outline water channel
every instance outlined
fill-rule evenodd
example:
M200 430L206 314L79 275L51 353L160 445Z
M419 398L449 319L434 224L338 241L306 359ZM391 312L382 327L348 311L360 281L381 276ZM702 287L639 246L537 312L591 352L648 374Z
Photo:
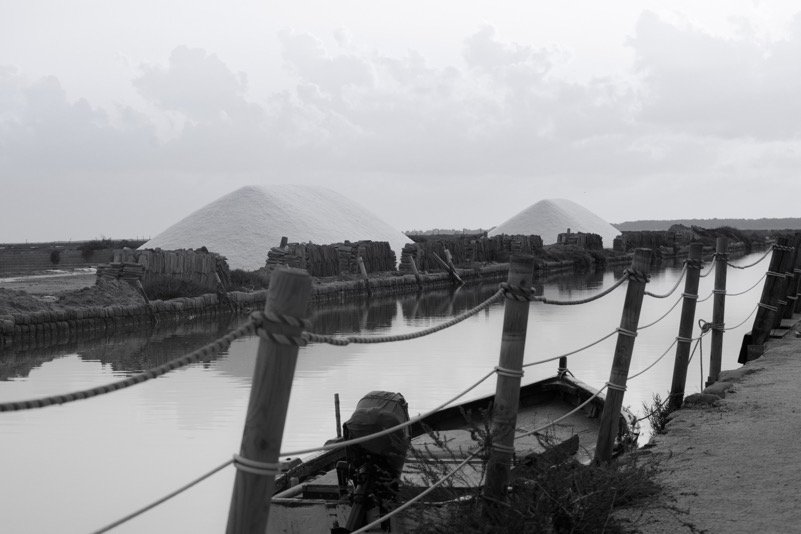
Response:
M0 531L19 533L85 533L94 531L163 496L227 460L238 451L259 338L249 337L235 341L226 353L137 386L97 398L30 411L0 414ZM389 344L352 344L344 348L314 343L300 350L282 451L315 447L336 434L333 395L339 393L344 421L362 396L372 390L399 391L406 397L413 415L435 407L467 387L498 364L504 303L499 302L456 326L420 339ZM10 348L0 352L0 402L64 393L104 384L155 366L205 345L246 320L246 315L213 321L188 320L181 325L45 348ZM318 307L312 313L314 333L375 336L410 332L439 324L487 299L497 290L497 284ZM525 362L531 362L575 350L608 335L619 325L626 284L602 299L578 306L531 304ZM230 466L181 495L112 531L116 533L169 532L215 533L224 532L234 475ZM668 349L677 336L680 304L662 320L639 331L632 360L631 375L644 370L668 350L667 355L644 374L629 381L624 403L640 416L655 392L665 396L670 386L675 348ZM750 330L768 263L767 259L750 269L728 269L728 293L749 292L726 299L723 369L735 368L743 334ZM613 284L623 274L621 269L554 278L537 282L538 292L551 299L573 300L586 298ZM577 378L599 389L608 379L616 335L568 359L568 368ZM674 287L682 269L681 262L670 262L653 272L647 291L664 295ZM699 391L708 374L709 336L702 343L703 359L696 352L688 371L687 394ZM680 298L683 282L677 291L665 299L645 298L640 327L660 319ZM555 362L528 368L523 383L554 375L557 366ZM712 298L699 302L696 317L712 322ZM491 377L467 396L471 398L494 392L495 382ZM701 279L699 294L702 300L713 290L714 273ZM748 265L765 255L761 252L731 260L734 265ZM648 440L647 421L640 442Z

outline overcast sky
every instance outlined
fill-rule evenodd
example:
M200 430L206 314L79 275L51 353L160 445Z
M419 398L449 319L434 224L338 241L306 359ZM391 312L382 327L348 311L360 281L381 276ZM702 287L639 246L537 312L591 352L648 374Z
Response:
M381 1L217 1L0 0L0 242L150 237L222 195L248 184L303 183L332 188L366 206L399 230L494 227L540 199L567 197L612 223L639 219L801 217L801 9L795 1L581 1L561 2Z

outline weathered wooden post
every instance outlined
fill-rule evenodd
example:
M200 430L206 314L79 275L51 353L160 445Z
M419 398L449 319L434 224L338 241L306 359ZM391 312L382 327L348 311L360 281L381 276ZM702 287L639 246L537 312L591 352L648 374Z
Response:
M709 372L706 387L716 382L719 376L721 369L725 313L725 299L728 264L728 238L720 236L716 240L715 269L715 277L713 293L713 315L711 329L711 344Z
M785 275L780 270L783 261L783 257L787 250L787 238L779 237L773 247L773 250L765 281L750 336L750 342L746 348L745 354L741 354L738 362L742 364L760 357L764 351L763 345L767 340L771 331L775 315L778 310L777 306L779 298L776 288Z
M357 262L364 281L365 286L368 296L372 296L372 292L367 271L362 257L358 255Z
M793 243L793 251L788 254L790 257L787 262L785 272L785 291L784 304L782 307L782 314L779 320L779 327L781 323L781 319L792 319L796 304L798 288L798 280L801 275L801 271L798 269L801 258L801 253L798 251L801 246L801 233L795 233Z
M409 253L408 257L412 271L415 277L417 283L418 289L422 290L423 286L416 262L415 258Z
M495 397L492 414L492 445L487 466L485 491L488 497L497 501L505 500L510 467L514 452L514 439L519 401L520 388L530 302L522 293L526 293L531 288L534 268L534 256L516 255L511 257L507 281L509 288L504 309L504 318ZM514 298L517 287L519 300Z
M695 321L695 314L698 296L698 290L702 265L703 243L690 243L689 248L689 253L686 265L687 269L678 336L672 381L668 405L670 412L679 409L683 402L686 383L687 369L691 347L693 326Z
M794 266L794 279L793 284L795 288L795 298L792 299L793 305L791 313L801 313L801 298L798 297L801 295L801 243L797 248L796 260ZM791 316L788 318L792 318L792 314Z
M293 377L299 348L297 344L279 342L274 339L297 340L303 328L282 322L269 322L269 332L261 332L253 381L239 455L234 459L237 470L229 512L227 528L227 534L265 532L267 523L270 501L275 485L275 476L280 469L279 456ZM265 306L266 313L286 318L291 323L304 316L311 289L311 278L304 270L280 269L273 272Z
M628 285L618 335L612 367L610 374L595 454L595 463L606 463L611 460L615 438L619 425L619 421L638 325L645 289L650 271L651 249L635 249L635 251L629 275Z

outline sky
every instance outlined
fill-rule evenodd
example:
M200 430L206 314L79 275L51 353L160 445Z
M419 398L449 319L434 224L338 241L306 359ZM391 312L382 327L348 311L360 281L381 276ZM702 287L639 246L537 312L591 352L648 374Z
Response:
M331 188L366 207L400 230L492 228L541 199L569 198L611 223L645 219L801 217L801 7L794 1L617 1L519 2L338 0L255 1L161 0L114 2L106 0L0 0L0 242L149 238L212 201L243 186L292 183Z

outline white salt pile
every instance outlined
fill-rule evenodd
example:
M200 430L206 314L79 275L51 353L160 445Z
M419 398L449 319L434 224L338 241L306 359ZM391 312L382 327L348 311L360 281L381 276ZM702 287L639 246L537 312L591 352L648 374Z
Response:
M540 235L545 245L557 243L558 233L566 233L569 227L571 232L593 233L602 236L604 248L612 248L614 238L621 234L618 230L595 214L575 202L564 199L546 199L533 204L498 226L489 232L489 236L504 234L511 235Z
M141 249L156 248L170 250L206 247L210 251L226 256L231 269L255 270L265 265L269 249L280 245L282 236L286 236L290 242L326 244L348 241L370 240L388 242L399 260L403 245L412 241L357 203L329 189L297 185L281 185L259 186L252 185L241 188L210 203L191 214L142 245Z

